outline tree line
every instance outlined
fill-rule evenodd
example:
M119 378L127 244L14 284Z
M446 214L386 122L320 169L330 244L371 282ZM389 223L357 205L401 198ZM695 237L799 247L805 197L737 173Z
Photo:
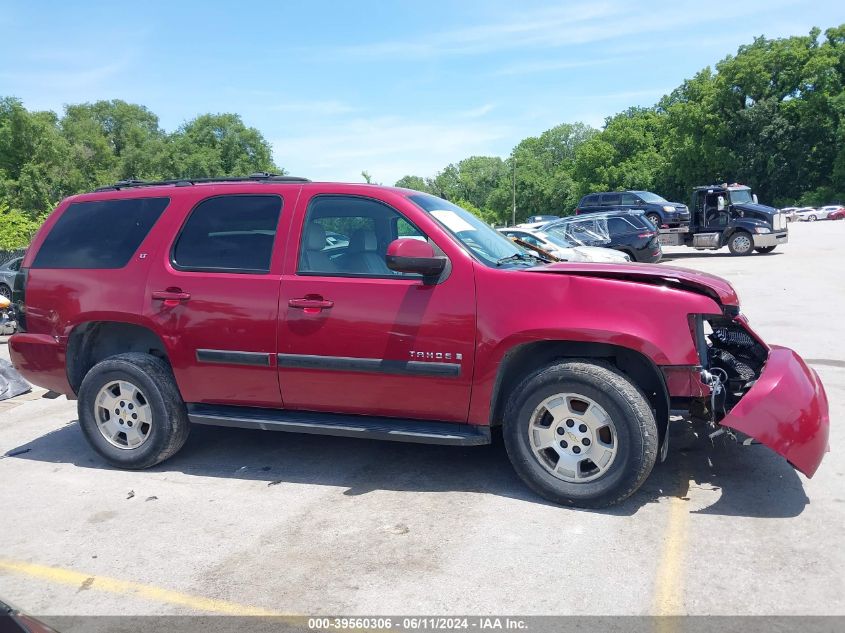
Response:
M271 146L258 130L246 126L237 114L204 114L186 123L170 134L160 127L159 118L146 107L117 100L65 106L62 117L50 111L29 111L15 97L0 98L0 249L14 249L27 245L32 234L60 200L67 196L126 179L156 180L244 175L260 171L285 172L274 165Z
M432 177L407 175L395 184L426 191L462 204L491 223L510 223L514 196L518 221L534 214L570 215L581 196L591 192L633 189L653 191L673 201L687 201L693 186L737 181L751 186L762 202L778 207L794 203L816 206L845 199L845 24L824 32L814 28L808 35L776 39L758 37L715 65L702 70L650 107L633 107L607 119L601 132L582 123L565 123L518 143L507 159L491 156L474 156L449 165Z
M686 201L693 186L722 182L740 182L751 185L762 201L779 207L791 203L818 205L845 200L845 24L824 31L813 29L808 35L776 39L759 38L684 82L652 107L633 107L607 119L601 131L582 123L564 123L518 143L506 160L495 156L473 156L449 165L433 176L407 175L395 184L427 191L459 203L491 223L509 223L515 196L518 221L534 214L570 214L582 195L595 191L637 189L654 191L673 201ZM65 106L62 116L50 111L28 111L17 98L0 98L0 250L25 246L36 228L63 197L128 178L159 179L244 175L258 171L284 172L273 163L271 146L257 129L246 126L237 114L203 114L168 134L160 126L158 117L144 106L116 100Z

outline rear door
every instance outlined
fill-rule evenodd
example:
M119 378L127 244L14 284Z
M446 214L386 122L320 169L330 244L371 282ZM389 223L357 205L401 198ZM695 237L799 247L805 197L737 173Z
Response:
M475 295L472 264L466 256L458 262L454 255L457 247L442 235L428 236L410 216L433 223L407 199L395 195L388 201L363 196L303 192L297 205L296 224L302 228L296 253L289 250L282 282L278 344L279 379L286 408L332 412L462 422L467 419L475 349ZM388 243L400 236L429 241L450 259L450 270L439 283L428 285L418 275L393 273L384 263ZM340 247L325 242L329 232L345 236Z
M601 207L603 211L613 211L621 209L621 193L606 193L601 195Z
M146 316L156 323L164 338L182 395L187 402L279 407L281 402L275 364L276 321L278 313L278 296L284 241L277 236L280 220L293 206L286 193L265 193L223 194L197 198L180 210L179 223L170 234L175 236L157 257L148 278L146 298Z

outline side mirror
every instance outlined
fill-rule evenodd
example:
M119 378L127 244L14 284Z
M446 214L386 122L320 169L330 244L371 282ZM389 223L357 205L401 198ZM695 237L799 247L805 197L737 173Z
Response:
M718 196L717 201L717 208L720 212L721 211L725 209L725 198L722 196Z
M755 204L759 203L758 202L758 198L756 194L752 194L752 199Z
M435 277L441 274L445 268L447 259L442 256L436 256L431 245L427 242L411 238L399 238L389 244L386 253L386 266L395 272L420 274L424 277Z

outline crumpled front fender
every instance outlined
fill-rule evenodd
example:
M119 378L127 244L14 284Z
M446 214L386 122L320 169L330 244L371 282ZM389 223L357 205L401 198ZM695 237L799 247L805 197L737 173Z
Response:
M829 413L827 396L818 376L794 350L772 345L770 353L759 379L720 423L724 426L737 430L757 440L785 458L796 468L808 477L812 477L829 447Z

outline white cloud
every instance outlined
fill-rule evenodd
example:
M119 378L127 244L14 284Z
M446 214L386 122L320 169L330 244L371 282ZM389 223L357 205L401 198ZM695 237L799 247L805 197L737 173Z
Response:
M344 123L329 126L321 125L310 133L276 138L273 143L276 162L294 175L300 175L314 179L360 181L360 170L368 170L379 183L391 184L406 174L431 175L448 164L474 154L494 154L499 141L509 137L510 131L501 126L486 124L456 114L448 120L424 120L394 116L353 119Z

